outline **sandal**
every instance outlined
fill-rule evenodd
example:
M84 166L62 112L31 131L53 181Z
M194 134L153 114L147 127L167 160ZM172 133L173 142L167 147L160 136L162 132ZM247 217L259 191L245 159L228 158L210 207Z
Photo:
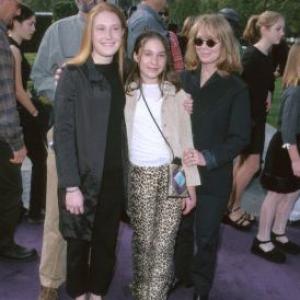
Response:
M285 234L276 234L273 232L271 232L271 238L273 243L281 250L289 254L291 254L295 255L300 254L300 246L297 244L291 241L289 241L285 243L281 242L278 239L277 241L277 237L282 237L287 235Z
M270 251L265 251L259 246L262 244L266 244L271 242L271 240L265 241L261 241L256 238L255 238L252 245L251 250L252 253L265 259L272 262L277 263L283 263L286 261L286 257L284 253L279 250L276 246Z
M230 213L235 212L241 209L242 208L238 207L236 208L228 211L228 212L223 218L223 223L227 224L239 230L246 231L250 230L251 227L253 223L250 219L251 216L246 212L243 212L241 216L237 219L236 220L232 220L230 217Z

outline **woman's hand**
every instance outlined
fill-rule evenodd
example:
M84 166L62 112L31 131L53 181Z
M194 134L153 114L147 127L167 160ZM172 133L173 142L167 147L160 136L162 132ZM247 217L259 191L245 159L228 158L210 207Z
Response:
M204 157L202 153L195 149L187 149L189 150L185 150L183 156L183 161L184 165L189 166L197 165L202 166L206 166L206 162Z
M84 205L83 207L84 200L83 196L79 188L78 187L74 187L72 188L67 188L66 193L66 209L72 214L78 215L84 213Z
M272 104L272 94L269 90L266 101L266 112L269 112L271 108Z
M189 214L195 207L196 205L196 198L194 197L190 197L186 198L183 198L182 201L182 214L185 215Z
M187 113L191 115L193 111L193 100L191 96L192 95L187 94L187 98L184 100L183 105L184 108Z
M292 169L295 176L300 177L300 159L290 162L292 163Z

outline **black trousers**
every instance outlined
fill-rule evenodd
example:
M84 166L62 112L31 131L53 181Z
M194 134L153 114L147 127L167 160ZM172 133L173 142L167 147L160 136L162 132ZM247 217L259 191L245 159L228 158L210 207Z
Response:
M10 146L6 143L0 141L0 248L9 246L14 243L14 235L15 229L19 219L20 213L21 204L22 188L21 165L12 164L9 160L13 155Z
M191 268L194 250L194 225L195 209L190 214L183 216L181 221L177 235L174 253L174 267L175 277L180 280L185 284L190 284L192 280L191 277Z
M77 239L67 239L67 279L66 286L68 294L74 298L86 293L91 293L102 296L106 294L112 279L116 258L115 254L120 218L121 214L122 196L123 190L118 187L118 176L112 176L104 174L101 191L97 207L93 229L92 239L90 242ZM120 184L123 179L120 178Z
M47 174L47 142L46 131L41 125L38 118L33 118L27 111L21 110L20 111L21 124L23 128L24 140L27 150L27 155L30 159L32 163L31 191L30 195L29 216L31 218L36 218L40 217L42 209L45 209L46 194Z
M198 198L195 216L195 235L196 251L193 258L192 267L192 278L196 291L200 296L208 294L210 291L212 286L215 273L219 236L220 224L227 205L229 195L224 197L219 197L211 195L198 194Z

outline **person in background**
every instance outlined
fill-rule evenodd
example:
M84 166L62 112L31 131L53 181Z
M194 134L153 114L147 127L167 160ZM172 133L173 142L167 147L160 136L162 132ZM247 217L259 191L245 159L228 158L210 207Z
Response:
M190 32L186 55L186 69L181 76L183 89L191 95L194 101L193 112L191 116L192 122L192 127L195 150L185 151L183 162L188 166L197 165L199 169L202 181L202 185L196 188L197 196L197 202L195 214L195 236L196 250L191 267L191 276L195 289L194 300L209 300L209 295L213 282L216 264L220 224L227 205L232 187L233 160L249 142L250 134L250 107L248 90L246 85L237 75L241 70L239 46L231 27L224 17L217 14L208 14L197 18Z
M14 238L15 230L20 217L22 189L21 165L26 155L26 149L24 144L22 130L16 105L16 95L14 75L14 62L7 35L7 26L20 11L19 5L22 1L10 0L0 0L0 193L1 197L0 202L0 258L23 261L37 258L37 252L33 249L28 249L15 243Z
M300 245L289 240L286 234L287 221L290 213L300 193L300 106L300 41L297 41L292 47L289 54L286 67L283 75L282 82L284 88L279 116L278 126L278 130L271 139L267 152L264 168L262 172L261 181L263 187L268 191L261 207L258 231L251 248L252 253L270 261L278 263L282 263L286 261L286 253L295 255L300 253Z
M113 274L116 256L115 251L122 206L124 195L122 158L126 135L122 130L125 126L123 113L125 102L124 90L122 81L124 70L126 21L122 11L112 4L100 3L91 10L87 17L87 22L82 41L80 52L68 62L57 85L55 101L54 146L56 155L59 195L60 230L67 243L67 273L66 288L69 295L78 300L85 299L90 294L89 299L100 300L107 293Z
M15 63L15 76L16 98L18 102L18 110L20 115L21 125L23 129L24 140L27 150L27 155L30 159L32 163L32 170L29 209L28 214L28 222L33 223L39 223L43 221L44 217L43 211L45 208L47 172L47 144L46 131L42 124L37 107L43 105L37 102L33 103L31 95L27 89L31 67L23 52L22 44L23 40L30 40L35 32L36 19L32 10L24 5L20 5L20 14L13 19L13 21L9 26L9 40Z
M177 35L176 33L170 30L168 30L168 32L167 36L169 41L171 52L171 56L174 70L177 72L181 72L184 68L183 56L182 55ZM169 22L169 9L167 5L166 5L158 12L161 17L166 27L167 28L168 28Z
M167 2L166 0L156 1L158 0L142 0L137 7L137 9L131 16L128 20L127 53L128 58L132 59L133 55L133 50L135 42L139 35L140 35L146 31L155 31L167 38L167 30L163 21L159 14L159 13L165 6Z
M234 171L234 179L229 206L230 210L225 220L226 223L240 230L249 230L251 227L255 218L241 209L241 198L247 186L254 176L260 169L265 137L265 128L267 113L271 106L272 93L274 89L274 75L272 62L269 54L273 45L279 44L284 35L285 22L281 14L271 11L266 11L261 14L254 17L252 16L245 29L243 36L251 45L244 51L242 59L243 69L242 77L249 87L251 103L251 112L252 122L251 139L250 143L244 150L237 160ZM258 66L260 71L258 73Z
M177 230L182 216L187 214L194 208L196 199L195 186L200 184L200 178L196 167L184 167L190 197L184 198L176 198L168 196L169 165L174 157L182 157L184 150L193 148L190 118L183 105L186 95L179 87L178 79L172 74L171 57L168 43L165 38L155 32L150 31L138 36L134 49L134 70L127 80L125 113L129 150L129 158L130 162L128 184L129 188L128 211L133 229L133 265L134 271L132 289L134 300L163 300L167 298L167 294L172 278L172 261Z
M188 39L188 37L190 30L193 25L196 18L195 16L188 16L184 21L181 32L179 33L178 37L179 43L183 56L185 56Z
M51 25L46 32L42 40L35 60L32 68L31 77L33 81L35 89L39 97L53 104L56 88L56 84L54 76L57 69L61 67L65 62L75 56L79 50L87 13L98 3L104 2L101 0L74 0L79 10L78 14L59 20ZM41 285L39 300L58 300L58 287L65 281L66 255L66 244L59 231L59 221L57 191L57 175L55 161L55 157L52 145L52 140L53 130L48 131L48 143L50 146L48 149L47 172L47 183L46 210L42 248L39 274Z

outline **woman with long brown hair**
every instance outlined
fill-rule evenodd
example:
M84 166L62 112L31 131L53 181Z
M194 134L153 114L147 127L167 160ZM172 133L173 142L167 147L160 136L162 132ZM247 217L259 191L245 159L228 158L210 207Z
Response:
M268 191L261 208L258 232L251 249L253 253L270 261L278 263L283 263L286 259L285 253L292 254L300 254L300 246L289 240L286 234L286 228L289 215L300 193L300 86L300 41L298 41L291 47L282 81L284 89L283 93L278 125L278 130L271 139L267 153L261 179L262 186Z
M124 45L126 38L126 21L121 11L116 6L106 3L100 3L92 9L88 16L85 30L80 51L67 65L58 83L55 102L54 144L56 156L59 192L60 226L61 232L67 243L67 275L66 286L69 296L78 299L86 299L87 294L91 294L90 299L99 300L106 294L112 279L115 261L115 252L122 201L124 196L122 158L122 149L126 149L125 141L123 112L125 101L122 78L123 72Z

